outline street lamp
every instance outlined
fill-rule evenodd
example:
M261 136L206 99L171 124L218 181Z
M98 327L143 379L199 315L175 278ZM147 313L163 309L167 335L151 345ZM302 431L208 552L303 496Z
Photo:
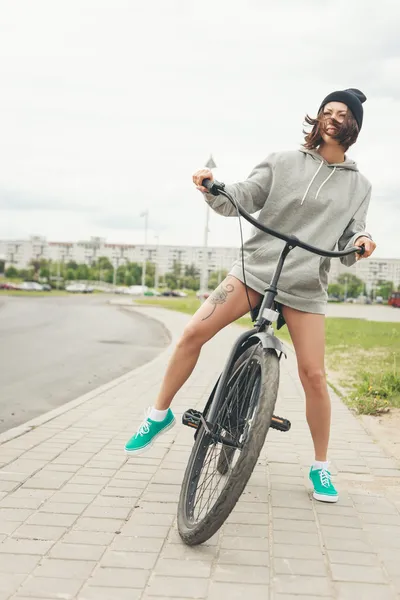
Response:
M146 263L147 243L147 239L148 221L149 211L147 210L140 214L140 217L144 217L145 221L145 239L143 256L142 267L142 294L144 294L144 290L146 273Z
M159 267L158 263L159 257L159 235L155 235L156 245L156 250L155 269L155 274L154 287L156 291L159 285Z
M207 265L208 259L207 252L208 244L209 222L210 208L207 202L206 207L206 219L204 233L203 254L204 254L201 274L200 287L200 298L205 299L204 296L208 289L208 272ZM204 167L211 169L216 168L216 164L211 154L210 157Z

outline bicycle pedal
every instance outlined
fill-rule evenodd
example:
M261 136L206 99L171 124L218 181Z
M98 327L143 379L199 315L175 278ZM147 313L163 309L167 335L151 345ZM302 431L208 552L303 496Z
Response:
M202 412L201 414L201 412L194 409L187 409L182 416L182 424L193 428L197 430L201 423Z
M279 417L275 415L273 415L271 421L270 427L277 430L285 432L289 431L291 427L291 422L287 419Z

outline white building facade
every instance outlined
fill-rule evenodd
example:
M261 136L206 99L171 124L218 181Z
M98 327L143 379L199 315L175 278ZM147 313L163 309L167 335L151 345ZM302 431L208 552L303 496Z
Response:
M6 267L13 266L19 269L26 268L33 259L37 260L44 259L54 262L64 262L73 261L77 263L90 265L100 257L107 257L116 268L128 262L135 262L142 263L143 259L157 264L159 274L164 274L172 270L175 261L180 263L184 266L193 264L200 270L206 255L208 272L230 269L234 261L240 257L240 249L233 247L216 247L188 246L158 245L153 244L143 245L107 243L104 238L93 237L88 240L73 242L50 242L40 236L34 236L27 240L0 240L0 259L5 260ZM329 279L332 283L343 273L352 273L365 282L367 291L371 290L379 280L393 281L396 289L400 284L400 259L391 258L387 259L372 257L366 260L360 260L350 269L341 264L340 259L332 259Z

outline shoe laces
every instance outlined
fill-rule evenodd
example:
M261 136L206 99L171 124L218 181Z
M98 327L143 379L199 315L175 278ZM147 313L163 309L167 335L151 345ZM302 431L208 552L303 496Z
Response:
M150 413L151 409L152 408L148 408L145 412L145 417L143 421L139 427L137 432L135 436L136 437L142 436L148 434L150 430L150 424L148 420L148 417Z
M326 487L330 487L331 483L331 475L329 471L325 469L321 469L319 475L322 486Z

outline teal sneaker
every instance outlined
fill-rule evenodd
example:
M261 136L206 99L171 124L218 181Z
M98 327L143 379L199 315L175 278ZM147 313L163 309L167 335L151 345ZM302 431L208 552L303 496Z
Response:
M311 466L309 477L314 487L313 497L318 501L336 503L339 497L338 493L332 483L331 478L331 474L328 470L324 469L313 469Z
M148 450L152 445L155 439L163 433L171 429L175 424L175 418L170 408L168 410L166 417L161 421L153 421L147 416L136 432L125 445L125 451L129 454L140 454Z

